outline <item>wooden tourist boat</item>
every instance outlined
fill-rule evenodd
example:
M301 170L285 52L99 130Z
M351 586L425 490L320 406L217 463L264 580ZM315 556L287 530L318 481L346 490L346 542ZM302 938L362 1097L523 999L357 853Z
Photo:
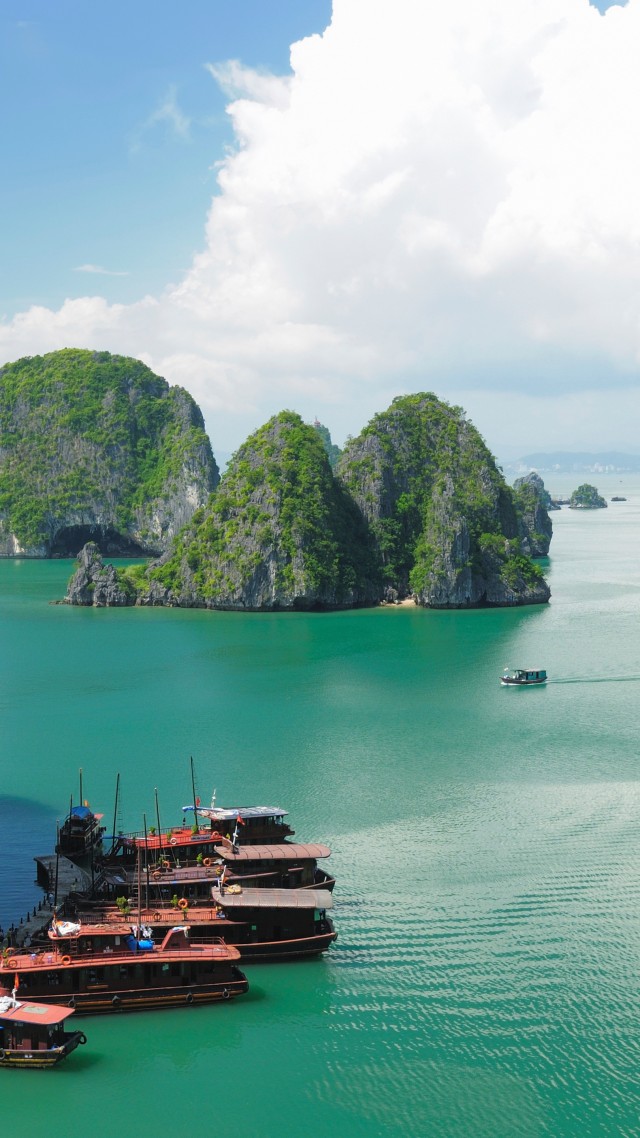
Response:
M200 817L208 818L208 824L200 825L197 821L192 825L185 824L147 833L137 832L116 835L111 850L102 858L102 864L106 867L135 865L138 850L144 851L146 859L159 861L169 859L173 862L195 860L199 855L203 858L215 856L215 847L220 843L241 841L243 845L264 844L278 844L293 836L294 832L284 821L287 812L278 807L242 807L230 809L217 808L213 807L183 806L183 814L196 811Z
M501 684L505 686L527 686L543 684L547 682L547 675L546 670L538 669L516 669L510 672L506 667L504 673L501 679Z
M85 926L80 933L59 937L54 934L50 949L28 953L21 950L3 958L0 968L0 996L9 994L2 982L16 976L21 992L46 1004L65 1004L83 1014L173 1007L226 1000L247 991L249 982L237 966L239 951L222 943L191 944L187 926L174 926L168 930L161 943L156 945L151 938L132 936L131 926L123 922L117 927Z
M172 896L186 897L189 902L199 899L208 900L210 886L222 877L225 884L244 883L257 887L292 889L322 889L332 891L336 880L318 866L318 860L330 857L331 849L321 844L282 843L262 846L256 845L240 848L225 840L213 846L212 856L207 856L198 864L178 864L167 857L142 868L142 898L147 907L155 901L170 900ZM119 897L137 895L138 873L124 867L118 870L106 869L96 884L95 896L114 901ZM83 898L72 895L71 900L79 904Z
M66 1021L75 1013L73 1008L38 1003L28 1000L17 1000L15 993L0 997L0 1067L10 1067L18 1069L46 1069L55 1066L79 1046L86 1043L86 1036L81 1032L65 1031Z
M326 890L252 888L234 887L238 892L223 892L208 881L208 897L190 904L186 898L156 900L140 910L137 920L155 936L163 936L167 929L181 919L189 926L192 943L222 937L226 944L237 948L243 960L254 962L258 960L276 961L316 955L326 951L338 936L327 913L333 903L331 894ZM116 905L80 910L77 914L77 937L87 936L87 925L98 925L106 930L122 923L122 914Z

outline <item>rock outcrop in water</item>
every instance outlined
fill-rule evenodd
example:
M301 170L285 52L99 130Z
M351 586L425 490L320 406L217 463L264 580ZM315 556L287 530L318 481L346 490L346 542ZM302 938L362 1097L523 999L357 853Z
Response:
M461 411L428 394L400 398L346 446L334 477L320 433L291 411L275 416L238 450L207 506L197 511L158 563L118 571L117 577L126 595L145 605L202 606L217 609L258 610L328 609L371 604L413 595L420 605L442 608L543 603L551 595L541 572L522 546L531 539L528 526L486 446ZM69 589L69 603L95 603L87 583Z
M98 546L94 543L87 543L78 555L76 571L69 582L64 603L82 606L109 607L123 607L136 603L136 591L125 583L125 578L110 564L105 566Z
M552 524L548 511L556 509L540 475L532 471L527 475L514 481L514 494L516 505L520 513L522 550L534 558L547 557L552 536Z
M0 556L72 556L91 538L106 554L131 555L163 553L176 533L205 502L219 479L200 410L187 392L156 376L139 360L103 353L68 349L7 364L0 372Z
M439 608L516 605L542 603L549 599L550 592L540 570L522 548L523 527L513 496L477 430L467 421L462 409L448 406L431 393L398 397L387 411L376 416L360 435L346 445L336 471L370 525L385 584L404 596L413 593L419 604Z
M380 597L380 584L369 544L369 533L357 508L332 473L324 443L318 432L291 412L281 412L254 434L235 454L207 508L197 512L161 563L149 569L140 596L140 604L201 605L212 608L251 610L287 610L341 608L375 603Z
M582 484L571 494L569 505L571 509L597 509L608 508L608 503L598 492L596 487L590 484Z

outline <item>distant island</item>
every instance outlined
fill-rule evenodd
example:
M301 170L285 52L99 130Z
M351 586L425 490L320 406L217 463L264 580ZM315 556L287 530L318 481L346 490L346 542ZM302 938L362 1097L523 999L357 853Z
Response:
M629 454L611 451L594 453L582 452L541 452L527 455L501 464L504 470L513 474L521 474L532 469L542 473L589 473L593 474L612 473L640 473L640 454Z
M595 486L585 483L578 487L570 496L569 505L570 509L598 509L607 508L608 504L604 498L600 496Z

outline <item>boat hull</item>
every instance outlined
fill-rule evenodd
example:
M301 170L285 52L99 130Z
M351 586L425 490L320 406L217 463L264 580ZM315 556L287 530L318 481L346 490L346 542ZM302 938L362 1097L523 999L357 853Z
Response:
M58 1064L80 1045L86 1043L86 1037L82 1032L71 1033L62 1045L54 1048L43 1050L0 1049L0 1067L10 1067L16 1069L50 1069Z
M173 1008L225 1002L242 994L248 990L248 980L239 972L239 978L208 984L197 983L178 987L173 985L162 988L123 989L119 991L80 991L67 998L61 997L60 992L37 991L36 996L39 1003L58 1005L64 1000L68 1007L73 1007L79 1016Z

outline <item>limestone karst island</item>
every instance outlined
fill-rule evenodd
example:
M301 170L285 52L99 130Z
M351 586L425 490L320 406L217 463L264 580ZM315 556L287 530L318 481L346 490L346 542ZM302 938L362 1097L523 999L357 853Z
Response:
M137 360L101 352L66 350L5 365L0 378L0 556L80 556L66 599L69 604L175 606L248 611L329 610L413 598L418 605L442 609L547 603L551 593L536 559L547 555L551 536L548 494L535 473L509 487L486 445L461 408L450 406L429 392L402 396L372 420L338 457L325 427L307 424L291 410L275 415L240 447L220 480L199 407L184 390L170 385ZM103 564L103 555L149 559L122 569Z

